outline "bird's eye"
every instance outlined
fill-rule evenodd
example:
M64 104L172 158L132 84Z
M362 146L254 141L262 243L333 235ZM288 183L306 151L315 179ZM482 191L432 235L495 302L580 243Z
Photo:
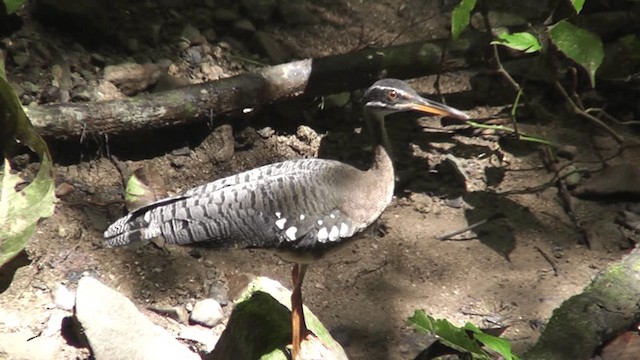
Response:
M396 90L390 90L387 92L387 96L389 100L396 100L398 98L398 94Z

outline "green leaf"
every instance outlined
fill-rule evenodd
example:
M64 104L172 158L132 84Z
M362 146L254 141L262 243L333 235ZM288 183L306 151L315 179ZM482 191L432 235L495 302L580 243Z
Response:
M485 333L472 323L466 323L464 328L469 331L473 332L475 339L479 341L485 346L503 356L507 360L519 360L519 357L512 353L511 345L509 341L489 334Z
M27 0L3 0L7 14L11 14L20 8L26 1Z
M578 14L580 13L584 5L585 1L586 0L571 0L571 3L574 8Z
M6 80L0 76L0 144L4 159L2 169L0 173L0 266L9 261L24 249L39 220L52 215L55 201L54 188L51 172L52 162L46 144L37 134L25 114L17 97ZM32 181L25 187L19 190L16 186L24 182L20 175L11 173L10 162L6 159L22 146L27 146L39 156L41 162L39 169Z
M559 50L587 71L592 85L595 86L595 74L598 68L602 63L604 56L603 46L602 41L599 36L587 30L578 27L564 20L563 20L549 28L549 35L551 40Z
M413 315L407 321L417 330L421 332L428 332L438 336L441 342L445 345L462 352L469 353L476 359L483 359L490 360L491 358L488 353L481 348L478 342L468 336L464 329L455 326L445 319L435 319L427 314L422 310L416 310Z
M509 47L516 50L522 51L526 53L531 53L536 52L541 50L541 46L537 38L533 35L527 32L521 32L517 33L510 34L506 33L498 34L498 40L492 41L491 44L501 45Z
M475 8L476 0L462 0L454 9L452 12L451 31L453 40L457 40L462 33L469 25L471 11Z

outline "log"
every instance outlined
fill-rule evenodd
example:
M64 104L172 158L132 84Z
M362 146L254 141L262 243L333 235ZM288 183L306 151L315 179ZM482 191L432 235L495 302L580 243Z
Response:
M370 48L347 54L297 61L264 68L252 73L246 73L224 79L157 93L142 95L128 99L89 103L50 104L25 108L26 113L41 136L63 139L77 139L90 134L119 134L138 130L176 125L211 118L212 116L241 111L248 112L258 107L296 96L319 96L368 86L376 80L383 77L410 78L463 68L472 63L479 63L482 59L468 60L464 57L476 53L469 51L470 47L488 44L488 39L461 42L448 53L455 60L445 62L447 69L441 69L441 57L447 46L447 40L422 42L377 49Z
M571 297L555 310L547 326L536 344L522 357L527 360L539 359L572 360L591 359L596 349L605 342L610 340L623 330L629 329L640 321L640 250L636 248L625 258L598 275L582 294Z

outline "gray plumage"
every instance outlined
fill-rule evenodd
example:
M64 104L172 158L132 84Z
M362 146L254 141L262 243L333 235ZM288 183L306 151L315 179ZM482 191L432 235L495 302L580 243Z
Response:
M366 173L348 165L332 160L304 159L271 164L212 182L189 190L182 195L161 200L138 209L114 223L105 233L106 245L118 246L162 236L168 244L186 244L205 241L214 246L271 248L286 250L320 250L331 246L365 228L378 217L391 199L393 188L388 189L383 202L367 220L357 213L351 215L345 212L351 208L348 202L357 200L351 192L366 185Z

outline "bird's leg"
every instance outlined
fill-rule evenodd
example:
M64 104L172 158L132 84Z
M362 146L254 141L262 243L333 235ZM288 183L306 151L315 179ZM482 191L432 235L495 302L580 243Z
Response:
M295 264L292 271L292 280L294 288L291 297L292 336L292 359L294 360L298 359L301 347L301 343L308 332L304 316L303 310L302 295L301 291L304 278L308 265L304 264Z

